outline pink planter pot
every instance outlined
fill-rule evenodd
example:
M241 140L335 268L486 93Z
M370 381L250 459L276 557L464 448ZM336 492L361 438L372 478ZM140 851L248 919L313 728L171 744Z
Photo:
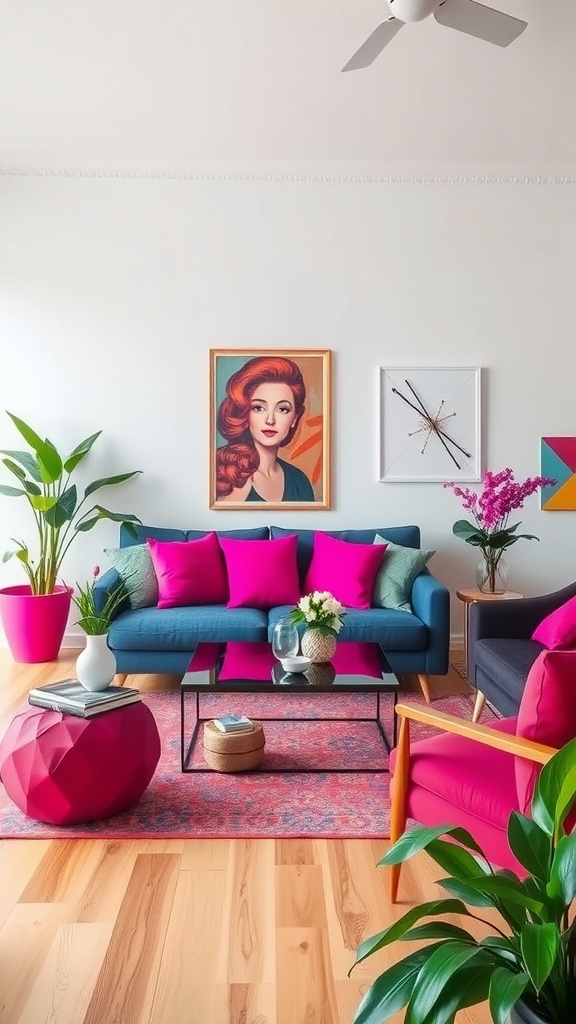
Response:
M68 619L71 600L69 589L59 585L51 595L32 595L29 585L17 585L0 589L0 615L8 644L14 660L23 663L37 663L55 660L59 653Z

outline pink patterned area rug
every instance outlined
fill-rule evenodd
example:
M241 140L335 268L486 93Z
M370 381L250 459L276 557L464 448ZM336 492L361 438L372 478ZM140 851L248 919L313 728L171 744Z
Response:
M143 698L154 714L162 740L162 754L151 784L136 807L106 820L78 826L54 827L28 819L11 801L0 784L0 838L102 838L119 839L312 837L327 838L386 838L389 834L389 777L386 772L387 756L375 723L353 720L374 716L375 695L318 694L309 695L226 695L202 696L201 716L212 717L229 712L246 714L263 722L266 740L263 768L246 774L180 773L180 693L147 694ZM471 719L472 699L464 694L435 699L433 708ZM392 700L382 697L382 722L387 735L392 736ZM379 768L378 773L328 773L327 768ZM201 734L192 765L203 765ZM413 736L430 735L428 728L413 724ZM423 703L423 698L413 693L400 697L411 703ZM315 767L315 773L297 773L298 767ZM486 709L482 721L489 722L495 717ZM291 716L299 721L265 721ZM319 719L349 717L347 721L323 721ZM264 772L271 767L281 769L276 775Z

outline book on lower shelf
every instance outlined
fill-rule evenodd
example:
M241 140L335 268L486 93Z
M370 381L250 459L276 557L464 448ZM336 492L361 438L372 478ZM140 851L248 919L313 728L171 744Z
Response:
M90 691L84 688L77 680L68 679L56 683L34 688L28 692L28 700L31 705L58 711L82 717L89 717L137 702L141 699L139 690L125 687L111 686L102 691Z
M220 731L224 733L228 733L249 732L255 730L254 722L249 718L245 716L229 715L225 715L213 720L214 726Z

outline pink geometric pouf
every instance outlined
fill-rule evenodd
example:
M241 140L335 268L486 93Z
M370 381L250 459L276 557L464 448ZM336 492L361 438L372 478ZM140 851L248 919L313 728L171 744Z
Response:
M153 715L142 701L86 719L26 704L15 716L0 744L0 777L10 798L29 817L53 825L70 825L109 817L136 804L151 780L160 756L160 739Z

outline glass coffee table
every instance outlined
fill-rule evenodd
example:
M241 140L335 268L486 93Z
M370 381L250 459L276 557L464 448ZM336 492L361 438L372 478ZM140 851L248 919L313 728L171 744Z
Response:
M181 772L212 772L211 767L191 766L192 756L201 726L214 716L203 717L201 713L201 695L220 693L281 695L288 702L293 694L337 693L374 695L374 714L370 717L353 717L353 722L370 722L375 723L387 753L396 743L396 716L394 712L400 683L388 664L379 644L339 642L333 662L313 665L306 673L292 674L284 671L268 643L202 643L197 646L181 683ZM261 772L296 772L378 773L383 771L382 767L352 767L323 768L299 766L293 769L266 767ZM307 722L332 721L351 721L347 716L292 718L286 715L278 718L257 716L258 721L295 721L304 729ZM388 738L381 720L381 698L383 694L392 696L393 716L392 738Z

